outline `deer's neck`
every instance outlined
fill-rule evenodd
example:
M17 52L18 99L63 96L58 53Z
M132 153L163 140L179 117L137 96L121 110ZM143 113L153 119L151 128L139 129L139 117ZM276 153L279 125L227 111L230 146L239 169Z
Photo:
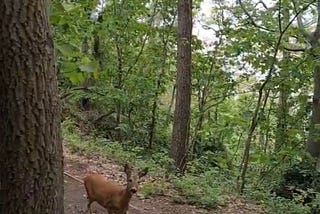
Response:
M125 206L128 206L131 199L132 195L131 191L126 188L124 188L121 193L121 204Z

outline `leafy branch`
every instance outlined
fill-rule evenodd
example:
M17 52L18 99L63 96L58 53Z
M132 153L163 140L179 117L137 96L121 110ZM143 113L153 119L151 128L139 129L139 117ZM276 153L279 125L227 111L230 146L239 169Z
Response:
M249 153L251 145L253 134L257 126L259 120L258 116L260 112L263 93L264 88L271 79L274 69L275 64L276 62L282 39L284 35L295 19L312 4L314 3L312 2L305 6L299 11L295 14L295 15L289 22L283 30L281 31L276 44L272 60L269 69L268 73L265 80L261 86L259 90L259 93L257 102L253 117L252 118L250 126L248 133L247 139L245 144L245 148L242 162L241 167L241 173L239 178L238 176L238 183L240 178L241 181L240 188L239 190L242 193L245 186L246 173L247 171L249 160ZM279 18L281 18L280 15Z

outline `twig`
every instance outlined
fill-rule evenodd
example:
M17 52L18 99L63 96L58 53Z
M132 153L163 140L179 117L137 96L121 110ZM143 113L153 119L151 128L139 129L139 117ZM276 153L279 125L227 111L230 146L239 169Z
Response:
M137 207L136 207L131 204L129 204L130 207L143 213L147 213L145 211Z
M74 176L66 172L64 172L65 175L73 179L82 184L84 183L81 179L77 178Z
M64 99L71 95L72 95L73 92L76 91L82 90L86 92L92 93L102 96L106 96L106 94L102 93L99 92L92 89L93 88L83 87L74 87L76 88L71 88L68 92L64 92L66 93L60 95L60 99Z
M306 50L306 48L293 48L283 47L285 50L295 52L305 52Z
M241 8L250 21L252 25L263 30L265 30L269 32L275 32L274 30L267 28L256 23L252 16L250 14L247 10L243 4L244 3L240 0L238 0L238 2Z

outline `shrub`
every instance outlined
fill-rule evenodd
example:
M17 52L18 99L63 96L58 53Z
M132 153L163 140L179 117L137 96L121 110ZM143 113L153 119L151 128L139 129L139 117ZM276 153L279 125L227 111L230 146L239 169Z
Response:
M214 207L218 204L223 204L223 198L222 194L223 192L221 183L216 182L216 177L219 173L215 171L208 171L198 176L192 175L186 175L183 177L175 178L173 181L174 186L177 188L181 195L181 197L177 197L176 200L178 202L188 203L208 207Z

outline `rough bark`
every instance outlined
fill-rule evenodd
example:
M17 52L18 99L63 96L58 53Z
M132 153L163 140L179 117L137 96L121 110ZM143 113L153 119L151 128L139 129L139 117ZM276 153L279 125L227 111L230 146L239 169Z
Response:
M289 91L289 87L288 83L290 77L288 69L286 66L282 66L280 70L279 76L281 81L279 85L279 98L277 118L277 127L275 145L275 152L279 151L281 149L282 145L286 144L288 140L287 131L287 120L289 113L289 109L287 99L288 101ZM284 26L288 24L290 20L290 15L289 8L284 8L282 13L284 21L283 20ZM283 54L283 61L285 62L289 62L290 58L290 54L288 51L284 51ZM283 35L283 40L285 43L289 43L289 39L287 35Z
M309 138L306 147L306 151L310 153L317 162L317 169L320 170L320 66L318 62L314 69L314 88L313 95L312 110L311 123L310 127ZM320 36L320 0L317 0L317 10L318 16L316 28L311 34L307 34L303 27L302 19L299 16L298 23L300 28L305 34L306 38L308 38L311 45L311 53L318 59L320 46L319 40Z
M0 120L0 213L63 214L63 173L62 142L60 128L60 109L56 76L54 62L52 37L50 33L48 17L48 0L2 0L0 4Z
M173 125L172 142L171 155L175 162L176 167L182 172L184 171L187 159L190 118L191 89L191 44L192 22L192 0L178 0L178 34L177 57L177 75L176 82L177 90Z
M318 65L317 65L314 70L314 90L313 95L312 112L311 121L310 134L306 149L315 159L319 159L320 155L320 104L320 66Z
M282 145L287 143L288 138L287 133L287 120L289 109L287 102L288 98L289 91L285 83L287 78L288 78L287 71L283 70L284 71L281 71L280 75L283 80L280 84L280 91L278 107L277 120L277 128L275 146L275 152L279 151L281 149ZM288 55L283 54L287 57Z

